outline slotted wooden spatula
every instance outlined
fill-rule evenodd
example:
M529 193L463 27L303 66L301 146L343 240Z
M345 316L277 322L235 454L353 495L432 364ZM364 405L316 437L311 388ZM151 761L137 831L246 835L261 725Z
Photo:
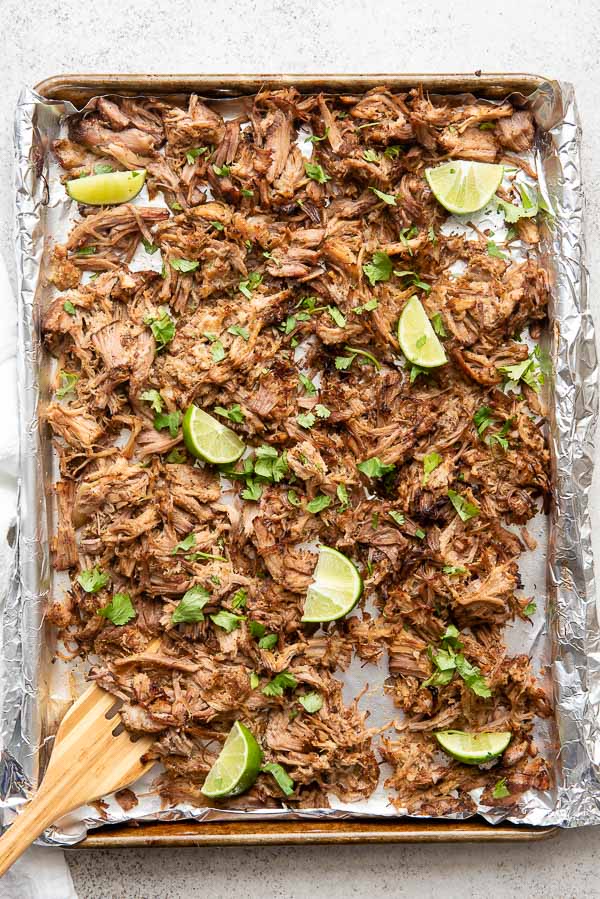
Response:
M74 704L65 716L57 732L50 761L39 790L0 840L0 877L25 850L48 826L79 806L131 784L153 765L154 761L142 762L142 757L151 747L155 738L146 736L133 740L128 732L124 730L120 714L107 715L115 708L116 698L96 685L92 685Z

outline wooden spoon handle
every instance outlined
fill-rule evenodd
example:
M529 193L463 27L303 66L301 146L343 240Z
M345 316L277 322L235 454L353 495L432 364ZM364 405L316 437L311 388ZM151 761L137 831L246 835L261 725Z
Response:
M46 828L70 809L60 809L60 802L53 790L38 792L30 802L18 816L0 839L0 878L10 867Z

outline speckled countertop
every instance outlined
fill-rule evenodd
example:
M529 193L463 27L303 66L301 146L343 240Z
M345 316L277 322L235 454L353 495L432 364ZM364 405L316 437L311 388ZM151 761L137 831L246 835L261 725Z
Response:
M600 5L594 0L507 0L494 4L469 0L413 0L408 4L393 0L222 0L210 4L197 0L148 0L140 5L108 0L93 4L75 0L0 0L0 53L3 87L0 97L0 250L12 266L12 115L19 88L60 72L375 72L530 71L574 82L584 127L584 171L588 200L588 226L593 308L600 313L600 301L593 291L599 275L597 247L600 222L600 101ZM317 893L335 899L342 897L481 897L567 899L574 897L600 897L598 874L600 832L588 830L563 834L545 843L508 845L351 846L345 847L81 851L67 854L80 899L290 899L313 898ZM600 501L594 501L594 520L600 523ZM596 538L596 558L600 558L600 540ZM598 477L594 497L600 500Z

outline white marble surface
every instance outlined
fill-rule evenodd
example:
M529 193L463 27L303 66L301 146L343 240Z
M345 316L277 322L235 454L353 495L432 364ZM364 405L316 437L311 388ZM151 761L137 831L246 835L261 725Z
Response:
M584 171L588 196L588 225L593 306L600 311L594 292L598 283L597 243L600 220L600 101L600 9L597 0L505 0L501 3L429 0L275 0L221 0L211 4L197 0L147 0L137 5L114 0L92 3L75 0L0 0L0 66L3 84L0 103L0 251L10 258L12 231L11 180L13 107L20 87L53 74L72 71L175 72L375 72L529 71L572 81L576 87L584 129ZM546 843L515 846L374 846L244 849L130 850L69 853L69 860L81 899L173 899L199 897L256 899L323 896L417 897L508 897L557 899L600 896L597 873L600 833L589 830L564 834ZM600 522L600 502L593 518Z

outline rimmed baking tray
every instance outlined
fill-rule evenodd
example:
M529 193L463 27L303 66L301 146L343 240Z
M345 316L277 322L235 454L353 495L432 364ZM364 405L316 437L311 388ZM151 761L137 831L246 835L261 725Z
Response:
M359 843L506 841L537 841L551 837L559 830L555 827L534 827L507 823L492 825L477 816L465 821L405 818L373 820L372 816L367 820L276 821L180 822L167 823L137 822L133 825L104 827L91 831L83 841L77 844L77 849L118 847L227 845ZM512 93L528 95L549 80L544 77L527 73L501 74L476 72L471 74L320 74L207 75L125 74L63 74L44 79L34 87L39 94L51 100L69 101L80 107L93 97L102 94L152 94L170 97L195 92L208 97L223 97L254 93L262 87L295 85L301 91L355 92L368 90L382 82L401 92L421 83L426 89L440 93L471 92L490 98L500 98Z

